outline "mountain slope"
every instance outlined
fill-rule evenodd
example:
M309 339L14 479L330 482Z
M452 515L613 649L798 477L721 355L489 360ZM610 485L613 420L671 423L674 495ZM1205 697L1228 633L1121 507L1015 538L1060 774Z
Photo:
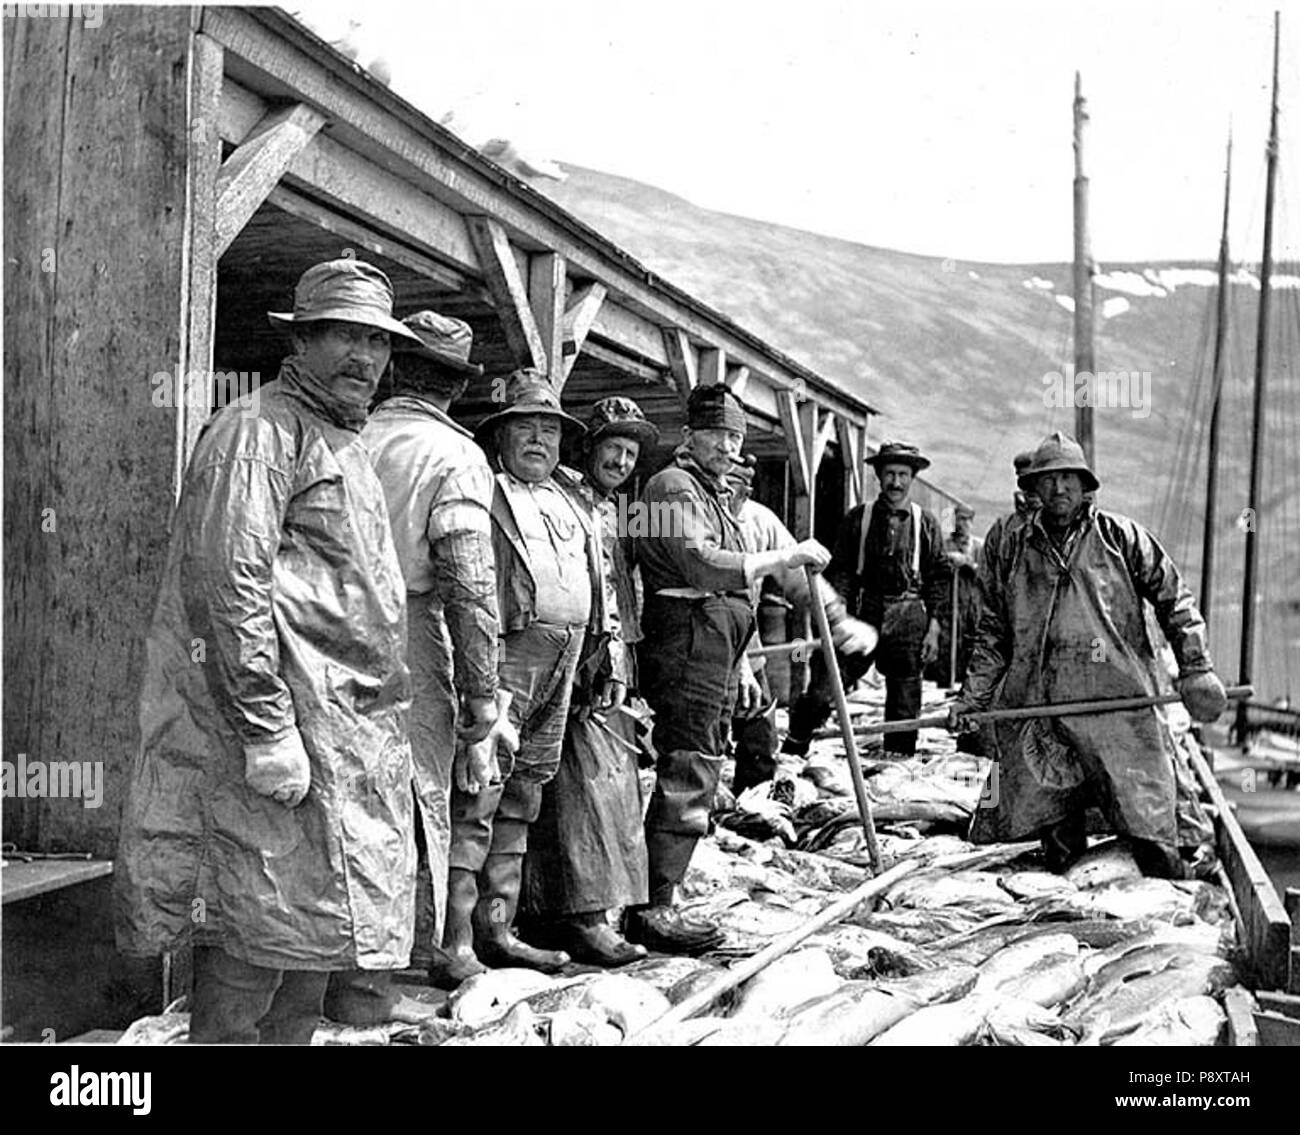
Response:
M1012 489L1011 459L1054 428L1073 431L1073 409L1050 405L1048 375L1062 372L1073 351L1069 264L989 265L909 255L698 208L681 198L631 180L565 164L566 181L535 180L535 187L630 251L652 269L883 411L871 438L900 437L917 442L934 460L933 479L977 508L977 531L1007 508ZM1151 526L1175 555L1194 589L1198 586L1204 489L1203 437L1208 410L1214 276L1208 263L1106 266L1095 291L1099 320L1096 343L1098 370L1150 376L1136 387L1147 406L1099 407L1094 414L1102 502ZM1300 440L1300 369L1298 362L1300 279L1275 293L1275 341L1268 399L1272 424L1264 472L1266 490L1258 528L1261 548L1261 645L1255 683L1268 697L1300 693L1300 460L1293 445ZM1224 675L1236 675L1243 534L1238 519L1247 494L1250 387L1258 281L1240 272L1231 293L1233 318L1224 409L1213 642ZM1206 231L1207 252L1215 248L1215 233Z

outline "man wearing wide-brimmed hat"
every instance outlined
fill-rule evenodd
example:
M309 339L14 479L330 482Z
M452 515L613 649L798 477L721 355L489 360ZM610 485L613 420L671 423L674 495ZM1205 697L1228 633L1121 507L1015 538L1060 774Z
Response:
M452 796L448 928L462 940L467 920L474 951L460 954L460 964L440 976L440 984L453 985L479 966L532 968L553 973L570 960L565 952L539 949L518 938L514 928L531 825L538 818L544 785L556 775L575 675L586 654L600 650L609 633L600 535L576 488L577 474L559 466L561 442L583 434L582 424L565 412L545 375L528 368L512 373L504 389L504 407L481 422L476 434L497 465L491 512L501 634L498 672L502 694L509 695L508 718L519 736L516 754L494 747L492 737L458 756Z
M490 529L490 508L495 482L487 458L469 431L451 419L448 412L471 380L482 376L482 367L468 361L474 337L468 323L425 309L405 318L402 323L417 337L395 345L393 395L377 406L362 434L383 489L407 595L407 660L412 680L412 708L408 719L424 855L421 860L413 965L436 968L439 975L473 957L468 931L472 900L460 918L446 920L452 767L459 732L463 744L483 739L497 720L498 621L495 566ZM355 973L333 981L326 999L326 1015L351 1024L371 1024L393 1015L394 997L384 978Z
M640 460L652 450L660 433L632 399L613 395L595 402L586 422L579 493L602 537L605 594L612 633L603 650L592 654L575 679L561 762L555 779L544 787L541 813L532 830L526 863L524 908L537 925L532 932L568 952L575 961L609 967L623 965L645 955L645 948L628 943L608 920L608 911L645 903L647 896L647 857L642 819L642 797L632 719L619 711L635 681L633 646L640 640L640 599L638 581L619 523L629 515L622 491Z
M720 940L720 930L712 923L685 917L673 907L675 886L683 879L698 839L705 834L724 756L728 724L736 708L753 708L762 696L744 657L756 621L749 590L754 581L782 568L823 567L830 557L821 545L809 539L786 549L749 553L730 507L731 488L726 479L741 451L747 424L743 407L726 386L713 384L695 388L689 396L683 438L671 464L647 481L640 503L650 523L636 533L635 545L645 589L640 679L655 716L656 782L645 819L649 869L649 904L628 911L627 937L656 950L688 952L708 949Z
M960 696L950 713L950 727L961 730L971 712L994 708L1162 694L1162 676L1143 613L1148 602L1178 661L1181 698L1195 720L1214 720L1227 704L1208 651L1205 624L1175 565L1152 535L1131 519L1096 508L1088 496L1101 486L1077 442L1057 431L1041 442L1020 478L1021 489L1037 495L1042 506L1022 524L1005 528L985 572L986 594L975 651ZM977 809L970 837L978 843L1040 837L1049 867L1061 871L1085 850L1090 808L1129 841L1143 873L1180 877L1210 831L1203 814L1180 788L1180 758L1161 709L1152 708L1114 713L993 722L986 735L993 738L996 780Z
M212 417L191 455L175 517L159 600L148 635L141 712L142 744L129 785L116 868L119 944L126 953L156 953L195 945L191 1040L210 1043L307 1043L318 1021L330 972L402 968L411 949L414 869L410 751L405 726L410 684L405 663L405 591L381 487L360 437L369 403L390 357L390 340L416 337L392 316L392 286L380 270L356 260L336 260L310 267L296 286L293 313L271 315L295 345L275 381L260 391L256 414L234 403Z
M940 526L933 514L910 500L914 477L931 463L913 444L888 440L866 461L874 470L881 488L874 504L850 509L839 529L827 580L845 599L850 614L879 629L879 643L873 655L837 655L845 689L853 687L874 663L886 684L885 720L914 719L920 712L923 667L937 657L941 618L946 614L950 600L951 567ZM814 732L828 719L832 705L831 684L820 652L812 658L810 687L793 706L784 751L800 755L806 753ZM918 735L913 731L887 734L883 746L891 752L914 754Z

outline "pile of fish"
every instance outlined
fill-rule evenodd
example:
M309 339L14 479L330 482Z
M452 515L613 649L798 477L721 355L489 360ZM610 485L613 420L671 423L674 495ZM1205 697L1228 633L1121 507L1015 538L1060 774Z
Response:
M1237 984L1234 926L1226 893L1211 883L1144 878L1119 840L1099 842L1063 876L1043 870L1036 843L974 847L959 836L977 804L986 761L954 752L950 738L923 732L917 756L901 760L870 751L864 761L885 867L913 862L910 872L833 924L811 935L743 983L727 982L728 967L763 950L872 878L841 747L835 740L817 741L807 761L784 759L776 781L732 800L715 833L700 843L681 891L683 906L717 922L726 936L706 958L650 957L615 972L573 972L554 978L519 969L489 971L407 1021L359 1029L322 1022L313 1044L410 1044L467 1046L760 1045L1215 1045L1226 1040L1222 994ZM183 1012L133 1024L121 1044L184 1041ZM716 993L696 1015L678 1020L671 1008L706 991ZM865 720L879 711L878 695L868 688Z

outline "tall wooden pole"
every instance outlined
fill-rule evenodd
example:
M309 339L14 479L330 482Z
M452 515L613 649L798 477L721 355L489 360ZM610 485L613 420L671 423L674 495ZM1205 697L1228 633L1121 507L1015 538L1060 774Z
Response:
M1088 226L1088 180L1083 171L1083 131L1088 118L1081 87L1081 75L1075 72L1074 127L1075 176L1073 186L1074 214L1074 300L1075 374L1095 375L1092 263ZM1088 398L1083 405L1075 404L1075 435L1091 468L1096 470L1092 407Z
M1243 685L1250 681L1254 661L1258 511L1262 474L1265 389L1268 365L1273 222L1278 151L1278 103L1280 16L1275 12L1275 29L1270 137L1268 144L1264 239L1261 267L1249 493L1246 518L1245 563L1242 605L1242 629L1239 680ZM1239 703L1237 715L1237 739L1244 742L1247 707Z
M1216 503L1221 402L1224 376L1226 335L1228 319L1229 271L1229 221L1232 141L1230 132L1228 141L1223 218L1218 269L1219 283L1214 354L1214 364L1207 464L1207 478L1200 595L1200 609L1208 628L1212 603L1214 555L1216 538L1217 510Z

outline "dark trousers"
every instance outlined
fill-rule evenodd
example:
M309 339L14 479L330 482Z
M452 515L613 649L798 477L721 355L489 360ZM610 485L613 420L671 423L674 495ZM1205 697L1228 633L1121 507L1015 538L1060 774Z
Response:
M321 1016L329 972L269 969L242 962L218 947L195 947L190 1037L191 1043L216 1044L309 1044Z
M922 689L921 645L929 625L924 606L915 598L886 605L881 622L879 645L873 655L836 655L843 685L847 693L866 674L873 662L884 678L886 686L885 721L895 721L919 717ZM789 739L805 749L814 732L826 722L832 712L834 700L833 688L823 655L819 650L812 659L809 689L797 699L790 715ZM885 734L883 745L887 751L910 755L915 753L918 733L912 732Z
M714 596L699 601L653 596L647 598L642 622L644 639L640 647L641 676L644 695L655 713L654 744L658 755L656 783L646 816L646 830L696 837L705 835L738 688L738 664L756 624L748 597Z
M762 709L747 718L738 716L732 718L731 729L735 767L733 791L738 797L746 789L773 779L777 766L775 755L778 742L776 723L776 702L771 693L766 666L757 671L756 678L762 692Z

